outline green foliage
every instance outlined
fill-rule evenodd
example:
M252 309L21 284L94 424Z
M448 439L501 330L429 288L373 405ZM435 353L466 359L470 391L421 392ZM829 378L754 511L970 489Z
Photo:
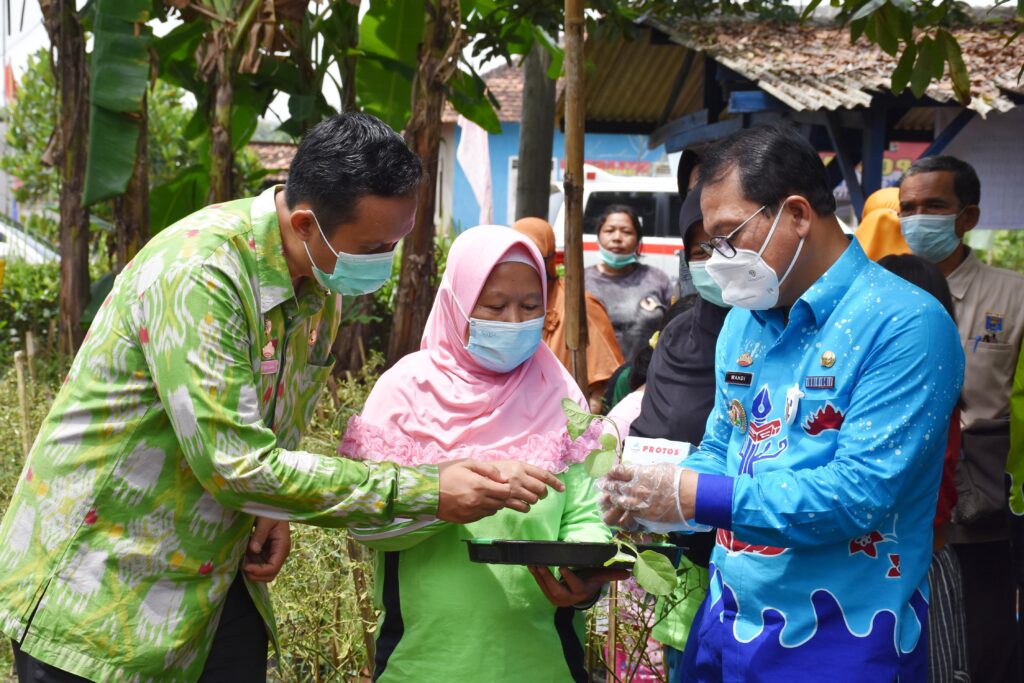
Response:
M1003 230L995 232L995 237L990 249L986 251L976 249L979 258L994 266L1008 269L1024 274L1024 230Z
M21 204L31 203L56 204L59 190L59 177L56 167L43 165L43 158L53 132L57 116L58 103L55 96L55 83L47 50L40 50L28 57L27 69L20 83L14 103L5 111L8 126L5 137L8 151L0 159L0 169L22 183L15 191L15 196Z
M576 402L569 398L563 398L561 404L562 409L567 418L567 431L571 439L575 440L581 436L589 427L591 422L598 417L581 408Z
M93 40L89 86L90 121L86 172L83 201L86 205L118 196L124 192L133 172L141 127L140 119L151 70L150 44L153 30L144 23L149 19L150 0L96 0L92 30Z
M371 0L370 5L359 26L359 44L360 56L356 69L356 91L362 110L379 117L396 130L404 129L412 112L412 86L419 44L423 40L424 16L422 4L405 0Z
M27 331L32 331L37 341L42 342L49 331L50 322L58 318L59 266L55 263L37 265L16 260L7 262L0 297L0 357L0 367L10 367L10 355L15 348L19 348Z
M663 555L652 550L645 550L638 555L634 564L633 576L639 586L652 595L663 596L671 594L675 588L677 583L676 570L671 561Z
M292 526L293 549L287 564L274 584L271 593L278 624L282 651L277 674L282 681L355 680L368 665L367 651L376 623L376 615L373 609L372 580L373 572L368 552L350 539L344 530L319 529L297 524ZM349 417L359 411L383 366L383 357L374 353L359 373L329 387L321 399L300 448L319 453L334 453Z

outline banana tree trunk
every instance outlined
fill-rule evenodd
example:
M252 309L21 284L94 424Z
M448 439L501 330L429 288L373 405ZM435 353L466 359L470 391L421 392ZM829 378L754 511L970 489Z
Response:
M52 49L51 56L55 61L54 70L60 102L59 119L55 132L56 140L54 159L58 165L61 180L59 197L60 217L59 246L61 259L60 264L59 320L61 350L71 353L78 349L84 335L79 320L89 298L89 214L82 201L86 168L89 112L88 103L88 77L84 33L73 0L42 0L40 4Z
M454 73L463 42L459 0L427 0L423 42L420 49L417 71L413 87L413 108L411 120L405 132L406 138L422 161L424 174L417 191L417 211L414 230L403 240L401 270L387 357L389 366L419 348L420 340L435 294L433 284L436 273L434 254L436 191L438 160L441 137L441 118L445 101L445 85Z
M223 54L223 61L216 70L210 128L211 142L211 172L208 202L215 203L228 201L234 197L234 184L233 180L234 158L231 140L231 118L233 103L232 73L228 67L229 59Z
M140 127L135 159L130 180L124 193L113 200L113 215L115 235L114 270L119 273L145 244L150 235L149 207L148 110L148 99L143 97L140 115Z

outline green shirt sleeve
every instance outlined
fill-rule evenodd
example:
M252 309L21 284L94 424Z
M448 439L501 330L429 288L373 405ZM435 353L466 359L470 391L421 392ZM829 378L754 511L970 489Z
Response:
M335 457L282 449L262 418L262 401L257 388L259 365L251 346L258 337L248 322L235 282L223 268L208 264L166 271L144 296L135 317L147 362L185 458L198 481L222 505L252 514L325 526L344 526L363 523L376 524L401 516L416 518L435 515L438 501L437 467L401 468L389 463L366 464ZM320 391L321 386L299 386L298 391Z
M581 464L575 464L559 477L565 485L566 500L560 526L559 540L582 542L607 542L611 537L611 531L603 522L598 504L598 490L594 484L594 480L586 473Z

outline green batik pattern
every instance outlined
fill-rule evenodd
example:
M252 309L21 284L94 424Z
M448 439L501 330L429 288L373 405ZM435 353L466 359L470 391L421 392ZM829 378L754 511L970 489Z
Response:
M283 255L272 188L256 198L206 208L160 233L129 263L101 308L32 449L0 528L0 627L28 653L54 666L99 681L196 681L201 673L227 590L236 576L256 515L329 526L383 523L395 517L432 517L437 507L437 467L400 470L390 464L366 464L296 450L331 368L330 347L340 319L340 298L309 281L295 294ZM274 623L265 586L248 585L273 634Z

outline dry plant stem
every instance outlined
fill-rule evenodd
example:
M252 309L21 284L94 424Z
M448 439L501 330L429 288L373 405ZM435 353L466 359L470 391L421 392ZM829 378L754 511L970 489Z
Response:
M24 369L25 363L25 353L21 350L17 350L14 355L19 402L22 441L23 447L23 459L27 459L31 447L32 439L29 428L28 407L28 403Z

